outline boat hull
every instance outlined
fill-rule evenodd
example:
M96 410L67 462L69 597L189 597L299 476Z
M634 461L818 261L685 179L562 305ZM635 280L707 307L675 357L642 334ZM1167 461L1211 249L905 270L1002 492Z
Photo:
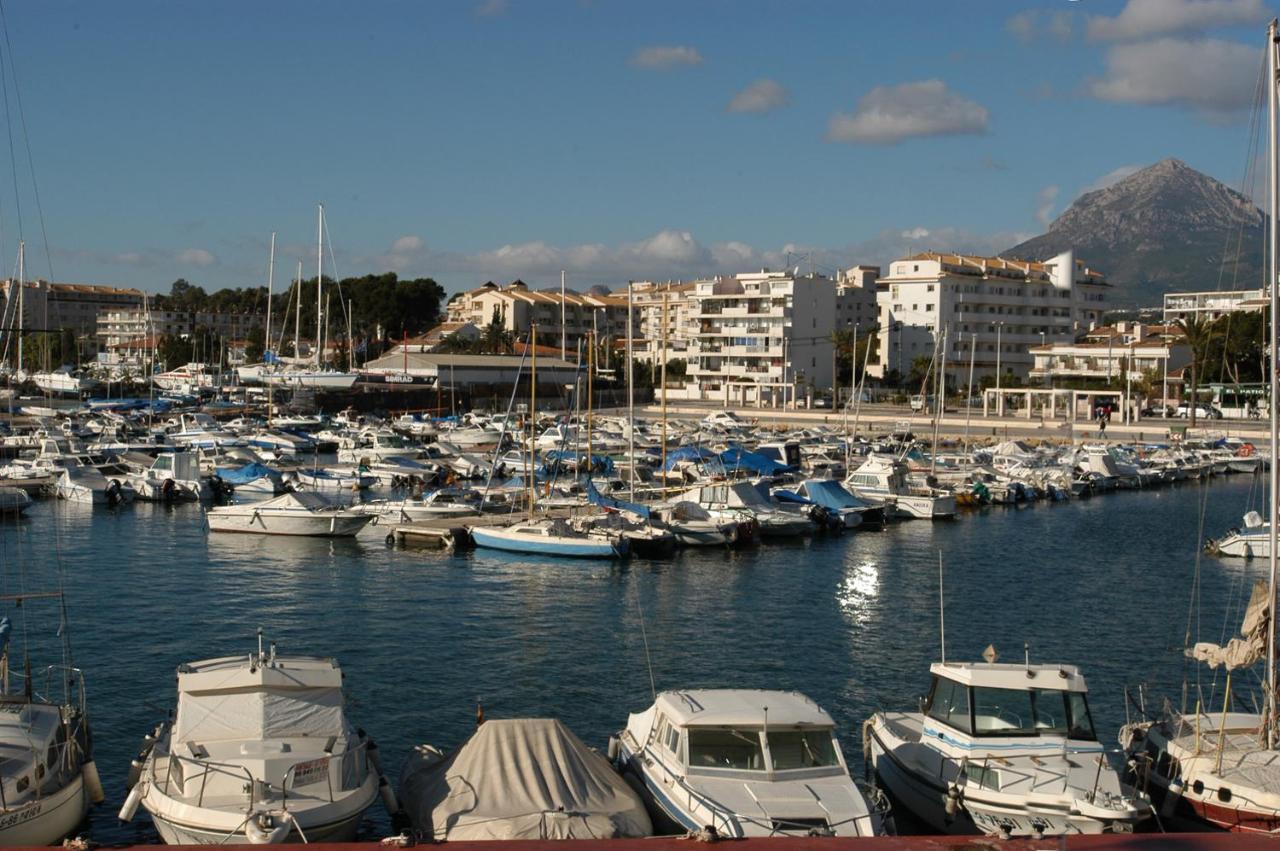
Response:
M167 845L220 845L253 844L243 830L230 834L216 829L181 823L151 812L152 819L161 838ZM326 824L302 827L308 842L350 842L355 840L360 822L364 815L362 811L338 821ZM284 841L289 844L303 842L297 829L293 829Z
M0 846L45 846L58 843L65 837L71 834L84 819L90 809L82 775L77 774L60 790L26 806L0 811Z
M326 516L289 516L282 512L261 511L226 513L214 509L207 514L210 531L272 535L320 537L353 537L373 519L373 515L347 514L334 514Z
M544 555L575 558L617 558L619 554L613 543L606 541L567 539L553 540L532 538L526 539L518 539L502 534L502 530L494 530L481 527L472 527L469 531L476 546L510 552L534 555Z

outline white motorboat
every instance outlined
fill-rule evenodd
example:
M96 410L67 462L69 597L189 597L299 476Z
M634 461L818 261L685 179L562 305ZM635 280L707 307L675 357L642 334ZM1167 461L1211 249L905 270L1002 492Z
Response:
M347 463L369 463L373 461L397 458L416 458L419 454L419 448L408 441L402 436L393 432L370 429L366 429L352 438L345 439L339 443L338 460Z
M1098 740L1088 706L1086 681L1075 666L1046 664L938 663L931 665L932 687L920 711L878 712L864 724L864 738L878 781L894 800L938 831L953 833L982 833L995 836L1035 836L1131 832L1136 824L1151 814L1148 799L1123 783Z
M407 759L400 777L400 799L416 834L431 841L589 839L635 838L652 835L652 824L641 799L599 753L589 748L559 721L548 719L485 720L463 746L448 755L429 745L418 746Z
M733 481L700 485L682 494L679 499L692 501L715 513L735 515L740 518L754 520L761 536L786 538L809 534L817 529L810 517L797 506L795 510L770 502L754 485L747 481Z
M348 492L368 489L377 483L377 477L355 468L340 469L336 468L326 468L310 469L300 468L293 471L292 475L298 487L310 491L333 492Z
M1241 558L1270 558L1271 530L1263 517L1256 511L1250 511L1244 515L1242 528L1232 528L1221 538L1208 541L1205 547L1217 555Z
M177 713L145 738L138 768L130 776L130 791L119 816L130 822L140 806L148 811L163 840L169 844L275 844L286 841L337 842L354 840L362 816L378 797L382 780L372 742L345 717L341 670L335 659L277 655L274 645L264 653L260 634L257 653L194 662L177 667Z
M126 483L134 489L139 500L157 502L201 501L211 498L213 494L212 487L200 476L198 460L192 452L162 453L153 459L144 456L149 463L143 470L127 477Z
M729 689L662 691L648 709L630 716L626 727L610 745L622 772L634 778L667 830L700 832L711 827L720 838L801 835L872 836L883 831L884 809L872 805L850 776L834 732L834 720L812 700L795 692Z
M32 373L28 377L40 390L54 395L79 396L89 392L102 384L99 380L78 373L65 366L57 370L49 372L40 372Z
M907 479L908 465L890 456L873 454L859 467L848 476L845 483L856 496L875 501L881 501L898 517L925 519L939 519L953 517L956 512L955 495L935 488L912 486Z
M233 532L276 535L331 537L353 537L373 519L372 515L357 513L331 503L319 494L292 492L261 502L220 506L209 509L207 519L210 532Z
M279 370L261 374L263 382L270 385L292 388L308 388L328 390L346 390L351 388L359 377L357 373L343 372L327 369L284 368Z
M63 471L57 481L56 492L58 498L85 504L115 506L131 503L136 495L135 490L121 477L106 478L96 467L80 464L73 458L67 458Z
M0 619L0 655L6 675L0 680L0 825L0 846L45 846L59 843L73 832L88 814L90 804L103 801L103 792L93 758L82 671L66 665L55 665L33 673L28 666L24 684L16 691L10 690L9 657L10 619ZM18 606L26 604L29 598L56 598L61 605L61 592L7 597ZM68 652L64 638L64 659Z
M651 517L663 527L671 531L682 546L730 546L738 542L741 524L737 521L713 518L708 511L695 503L683 499L668 506L657 506L651 509Z
M195 395L199 395L201 391L216 388L220 383L220 376L215 369L204 363L192 362L175 369L152 376L152 382L158 387L164 390Z
M18 487L0 486L0 514L21 514L29 508L33 501L26 491Z

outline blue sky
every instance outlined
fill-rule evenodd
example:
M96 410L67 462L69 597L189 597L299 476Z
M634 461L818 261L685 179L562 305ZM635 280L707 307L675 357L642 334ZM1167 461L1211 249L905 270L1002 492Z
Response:
M278 273L288 276L299 258L314 275L315 203L324 201L340 275L382 271L433 276L452 290L493 279L552 284L566 267L571 286L742 271L807 255L820 270L854 262L880 263L913 248L998 251L1040 231L1086 187L1171 155L1236 187L1250 162L1249 118L1269 13L1262 0L1126 0L833 2L501 0L457 2L74 2L27 0L4 6L49 241L46 260L11 78L8 82L29 271L43 277L163 290L179 276L209 288L265 283L269 233L279 232ZM14 257L19 222L10 174L0 174L0 251Z

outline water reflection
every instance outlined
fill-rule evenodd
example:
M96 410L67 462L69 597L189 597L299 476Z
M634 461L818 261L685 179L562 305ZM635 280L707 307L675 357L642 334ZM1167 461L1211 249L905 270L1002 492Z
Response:
M837 600L842 610L854 626L865 626L876 611L880 587L880 568L875 561L850 559L845 566L845 574L836 595Z

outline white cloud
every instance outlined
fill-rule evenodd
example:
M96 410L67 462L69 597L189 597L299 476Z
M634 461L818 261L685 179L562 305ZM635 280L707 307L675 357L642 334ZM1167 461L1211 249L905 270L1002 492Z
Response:
M210 252L204 249L190 248L182 251L177 254L175 259L179 264L190 265L201 267L211 266L217 262L217 258Z
M394 241L391 247L392 253L407 253L420 251L424 245L423 241L419 236L409 235L398 238Z
M482 17L495 17L503 15L508 11L508 4L507 0L484 0L476 6L475 11L476 15Z
M727 107L728 112L742 112L761 113L785 106L789 101L789 93L786 88L772 79L764 78L754 82L733 96Z
M700 65L705 61L697 49L689 46L651 46L637 50L630 59L630 64L634 67L653 70L671 70L679 67Z
M1052 213L1060 188L1056 185L1049 185L1040 190L1036 196L1036 205L1035 218L1041 225L1048 226L1052 219Z
M874 88L861 98L854 114L838 113L830 118L827 141L893 145L911 137L986 133L989 114L986 108L950 90L941 80L935 79Z
M930 229L922 227L917 227L910 229L901 231L900 235L902 239L915 240L926 238L930 235Z
M1106 188L1143 169L1146 166L1130 164L1118 167L1101 176L1086 186L1080 191L1079 195L1083 195L1088 193Z
M1265 19L1268 13L1261 0L1130 0L1116 17L1090 16L1088 20L1088 35L1093 40L1119 40L1140 39L1173 33L1202 32L1212 28L1259 22Z
M1109 49L1106 61L1107 72L1104 77L1091 83L1090 92L1101 100L1124 103L1191 107L1207 115L1220 117L1246 108L1252 103L1260 61L1259 51L1242 43L1213 39L1194 39L1161 38L1153 41L1115 46Z
M1075 26L1074 14L1068 10L1049 11L1025 10L1010 17L1005 24L1005 30L1024 44L1030 43L1042 36L1047 36L1064 43L1072 38Z

